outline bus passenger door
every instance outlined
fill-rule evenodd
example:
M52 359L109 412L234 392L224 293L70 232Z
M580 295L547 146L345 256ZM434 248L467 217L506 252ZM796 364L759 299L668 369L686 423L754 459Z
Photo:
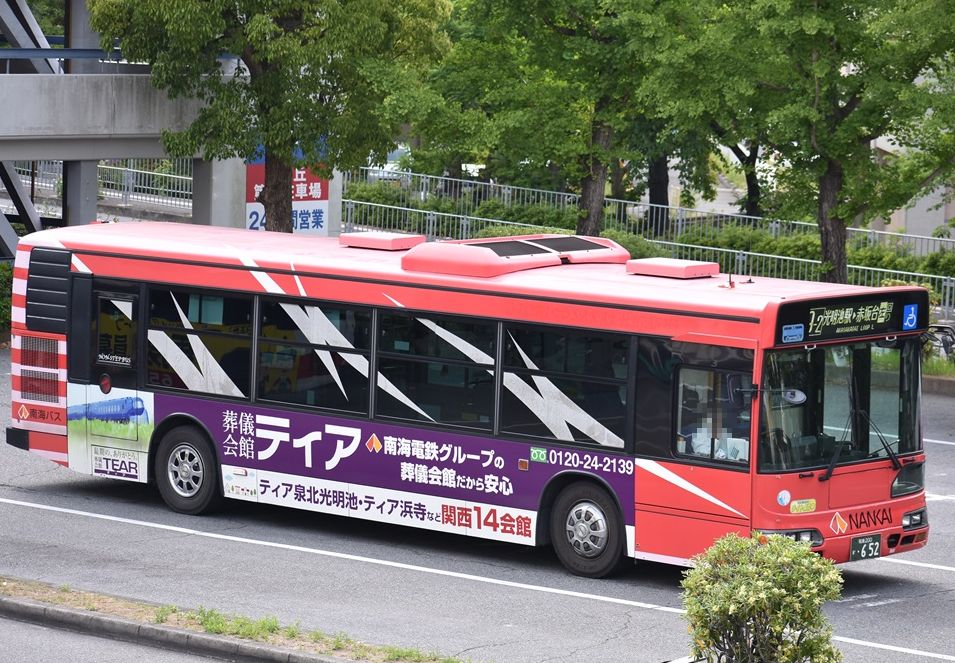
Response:
M686 565L690 557L705 550L717 539L732 532L745 536L749 534L752 501L750 445L752 408L751 373L720 369L720 361L698 361L696 354L687 352L669 365L671 370L659 376L658 392L652 402L646 394L645 408L657 405L648 418L658 424L652 429L641 429L640 398L637 413L637 457L635 461L635 558ZM654 390L652 375L638 382L638 389ZM641 454L641 435L654 439L642 445L649 453ZM671 406L659 407L665 395ZM666 416L657 411L666 409ZM663 430L671 431L664 438Z
M92 347L88 357L89 367L87 384L80 390L78 385L70 385L72 391L82 391L83 403L71 403L69 410L71 457L75 446L84 448L75 450L88 459L88 471L93 474L143 482L147 480L147 461L149 438L152 429L151 398L138 391L141 347L140 320L140 293L138 287L94 280L90 300L90 340Z

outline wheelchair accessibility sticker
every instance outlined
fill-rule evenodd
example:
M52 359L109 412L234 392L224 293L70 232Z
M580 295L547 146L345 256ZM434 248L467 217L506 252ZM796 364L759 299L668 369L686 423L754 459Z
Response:
M903 313L902 330L911 330L917 328L918 314L918 304L910 304L904 306Z

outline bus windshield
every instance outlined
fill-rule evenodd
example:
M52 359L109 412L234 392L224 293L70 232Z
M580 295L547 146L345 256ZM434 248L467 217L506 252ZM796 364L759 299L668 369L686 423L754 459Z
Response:
M772 351L767 353L761 388L760 415L759 471L768 472L799 470L858 462L866 459L889 458L919 450L921 446L918 427L919 396L920 392L919 341L915 338L898 341L854 343Z

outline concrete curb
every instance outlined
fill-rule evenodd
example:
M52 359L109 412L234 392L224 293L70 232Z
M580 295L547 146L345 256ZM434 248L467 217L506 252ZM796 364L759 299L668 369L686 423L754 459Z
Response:
M955 379L922 375L922 385L923 393L933 394L947 396L955 396Z
M343 663L346 659L310 654L226 636L221 636L156 624L144 623L105 614L53 605L33 600L0 596L0 616L16 620L149 646L198 655L243 662L306 663Z

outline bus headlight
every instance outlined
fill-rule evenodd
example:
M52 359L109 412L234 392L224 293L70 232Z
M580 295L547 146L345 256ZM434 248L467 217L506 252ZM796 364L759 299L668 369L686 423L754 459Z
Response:
M924 508L907 513L902 516L902 524L903 530L907 530L919 528L925 526L927 523L927 510Z
M772 535L776 535L785 536L798 542L809 543L811 547L816 547L822 544L824 539L822 535L818 530L812 529L807 529L803 530L760 530L760 534L767 536Z

